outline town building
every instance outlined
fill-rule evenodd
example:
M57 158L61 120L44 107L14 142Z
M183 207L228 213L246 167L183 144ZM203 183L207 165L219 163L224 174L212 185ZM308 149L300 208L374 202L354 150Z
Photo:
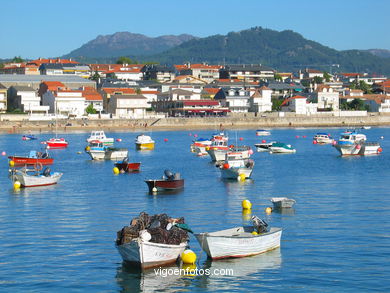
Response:
M250 91L240 88L221 88L215 96L214 99L219 101L222 107L228 107L231 112L236 113L247 113L250 107L249 103L250 95Z
M146 114L146 110L149 106L147 102L147 98L145 96L137 94L133 95L128 95L116 94L111 96L108 105L108 110L107 108L108 113L112 114L117 118L137 119L141 118L145 118Z
M49 106L41 105L41 99L38 95L37 91L31 87L23 86L11 86L8 90L8 109L12 111L13 110L18 109L21 111L32 114L48 114Z
M0 113L3 113L7 111L7 89L4 85L0 83Z
M269 67L264 66L260 64L235 64L231 65L227 65L220 69L220 79L236 79L241 80L247 82L257 82L263 80L268 80L274 78L275 70Z

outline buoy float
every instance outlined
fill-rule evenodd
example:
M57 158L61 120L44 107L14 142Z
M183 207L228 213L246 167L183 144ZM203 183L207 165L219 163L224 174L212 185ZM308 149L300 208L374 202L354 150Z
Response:
M255 231L251 232L252 235L257 235L259 234Z
M168 139L166 138L164 138L164 142L168 142Z
M118 142L121 142L122 140L123 139L119 138L115 140Z
M294 137L299 138L298 134L297 136Z
M251 149L249 149L248 152L251 156L253 154L253 150Z
M224 163L223 165L223 169L229 169L229 167L230 167L228 163Z
M302 137L302 138L306 138L308 136L305 135L303 136Z
M205 149L206 151L210 150L210 147L208 145Z
M313 140L313 144L317 144L317 141L315 140Z
M260 142L265 143L266 143L266 140L264 139Z
M245 181L246 177L246 175L242 173L240 175L239 173L238 180L241 181Z
M182 275L187 276L192 276L190 277L194 276L195 278L196 274L196 270L197 268L196 264L183 264L181 268L183 271L184 269L184 274Z
M197 256L196 255L192 250L188 249L187 249L181 254L181 258L183 262L183 263L188 264L194 264L196 260Z
M252 203L248 200L243 200L242 203L242 208L248 210L250 210L252 206Z
M13 185L14 189L19 189L21 187L21 183L19 181L15 181Z
M86 146L85 149L85 151L90 151L90 146Z
M243 141L243 138L241 137L238 139L241 141Z
M190 136L192 136L192 133L187 134Z
M336 145L337 143L337 141L335 140L333 140L332 145Z
M198 137L198 135L196 134L192 135L195 137Z
M358 143L355 148L358 149L362 148L361 147Z
M120 173L120 171L118 167L114 167L113 169L113 173L116 175Z
M272 213L272 208L271 207L267 207L265 210L266 213L268 214Z
M380 139L384 139L384 136L381 136Z
M9 162L9 166L12 167L14 167L15 164L13 160L10 160ZM379 152L379 149L378 150Z
M156 193L157 192L157 188L155 187L153 187L152 190L152 192Z
M379 152L377 153L381 153L383 150L380 146L377 151Z
M4 150L1 154L2 156L6 156L6 152Z

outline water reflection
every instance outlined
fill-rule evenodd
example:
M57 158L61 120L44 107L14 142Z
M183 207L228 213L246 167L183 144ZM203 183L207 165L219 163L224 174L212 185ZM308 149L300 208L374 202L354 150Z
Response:
M246 179L245 181L229 180L225 180L221 179L226 189L227 194L230 195L245 195L247 191L249 190L254 183L254 180L250 179Z

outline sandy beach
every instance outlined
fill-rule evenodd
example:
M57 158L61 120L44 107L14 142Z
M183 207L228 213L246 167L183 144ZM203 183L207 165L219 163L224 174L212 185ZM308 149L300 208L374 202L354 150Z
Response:
M380 115L376 114L371 116L347 117L325 116L309 116L267 117L246 117L242 116L236 117L200 118L179 118L145 119L107 119L85 120L73 119L57 121L57 132L60 133L72 131L88 131L100 129L107 131L132 131L137 132L141 131L178 130L217 129L255 129L260 128L317 127L344 127L348 128L352 127L375 126L390 126L390 115ZM0 123L0 133L23 133L30 132L34 133L45 132L56 132L55 122L49 121L6 121L2 120Z

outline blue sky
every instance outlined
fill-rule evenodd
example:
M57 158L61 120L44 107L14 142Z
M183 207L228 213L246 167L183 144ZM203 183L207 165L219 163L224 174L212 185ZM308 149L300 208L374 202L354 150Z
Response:
M68 53L100 35L105 35L123 31L142 34L152 37L170 34L176 35L186 33L201 37L243 30L256 26L280 31L289 29L299 33L306 38L338 50L379 48L390 50L390 19L388 15L390 8L390 0L329 0L325 1L311 0L207 0L182 1L176 0L143 0L139 1L125 0L13 0L3 1L0 22L0 58L11 58L18 55L24 58L57 57Z

